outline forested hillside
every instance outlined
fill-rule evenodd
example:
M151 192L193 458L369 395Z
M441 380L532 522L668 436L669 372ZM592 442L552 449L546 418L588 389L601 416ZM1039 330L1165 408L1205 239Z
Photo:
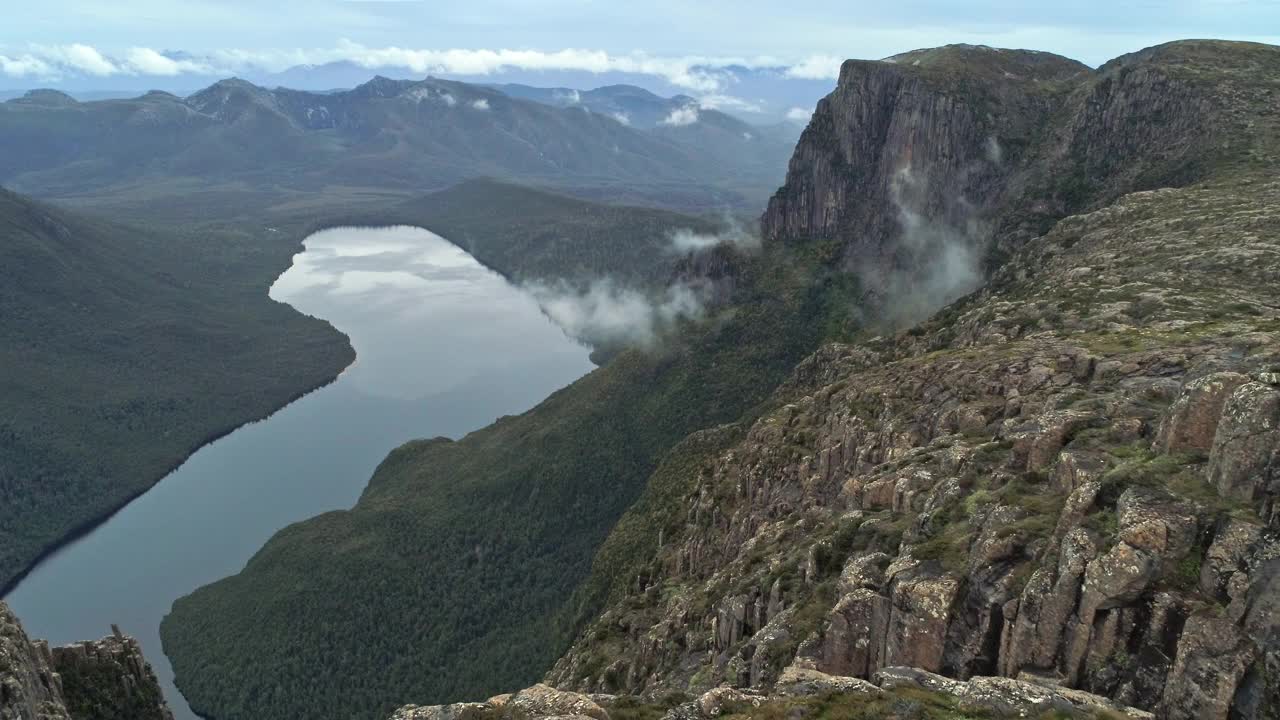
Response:
M758 289L742 296L732 312L652 352L627 352L523 415L504 419L457 442L440 439L412 443L395 451L378 469L357 506L285 528L250 561L245 571L176 602L161 631L184 693L196 710L222 717L285 718L314 713L374 718L383 716L405 693L424 698L474 696L534 680L568 643L574 627L569 597L585 576L592 553L668 450L691 431L737 419L759 402L797 360L832 333L846 336L852 286L819 272L820 253L783 253L737 259L744 282Z
M350 346L327 324L268 299L264 290L287 265L296 245L271 233L229 229L144 229L66 212L0 189L0 541L0 588L8 585L42 553L74 531L96 521L152 485L199 446L245 422L265 416L293 398L329 381L354 358Z

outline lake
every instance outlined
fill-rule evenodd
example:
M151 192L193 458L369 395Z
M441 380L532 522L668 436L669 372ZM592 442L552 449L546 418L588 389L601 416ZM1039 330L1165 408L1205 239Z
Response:
M272 285L270 297L328 321L351 338L358 359L334 383L296 401L265 420L248 425L198 451L184 464L97 529L47 558L6 597L30 635L60 644L105 636L113 623L140 640L178 720L196 718L173 685L172 670L161 651L158 627L174 600L200 586L235 573L280 528L320 513L352 507L376 466L391 449L411 439L440 436L459 437L504 415L521 413L592 369L586 348L571 340L543 314L531 297L438 236L418 228L335 228L311 235L289 269Z

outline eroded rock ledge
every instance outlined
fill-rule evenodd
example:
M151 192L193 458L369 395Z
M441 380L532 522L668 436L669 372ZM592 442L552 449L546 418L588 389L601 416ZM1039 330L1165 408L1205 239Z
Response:
M1043 716L1147 720L1154 716L1150 713L1116 704L1104 697L1062 687L1042 678L975 677L962 682L914 668L890 667L877 672L872 681L826 674L804 664L787 667L771 689L718 687L684 703L672 696L660 699L639 700L633 697L559 691L540 684L511 695L500 695L481 703L462 703L434 706L406 706L397 711L390 720L611 720L610 708L619 716L633 717L640 714L665 720L709 720L730 714L749 717L776 717L780 710L788 717L803 717L820 705L844 705L846 714L855 717L960 717L952 713L975 713L987 718L1022 718Z
M172 714L164 701L156 678L135 639L123 635L113 628L113 635L98 640L51 648L43 640L31 640L7 605L0 601L0 720L172 720Z

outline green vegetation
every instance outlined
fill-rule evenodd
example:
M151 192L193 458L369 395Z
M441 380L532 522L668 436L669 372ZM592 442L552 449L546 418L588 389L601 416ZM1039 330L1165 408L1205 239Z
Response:
M705 220L663 210L596 203L492 180L472 180L440 192L406 202L351 221L372 224L400 223L424 227L459 245L483 264L517 281L586 283L606 276L622 284L643 288L661 287L669 283L681 254L672 251L671 235L681 228L700 233L714 233L718 226Z
M121 675L122 668L115 663L74 661L57 664L57 671L61 680L62 694L71 717L99 720L166 720L160 711L164 701L157 683L151 682L126 684L127 678Z
M447 187L469 178L493 177L566 189L584 197L680 207L759 207L782 180L793 144L786 138L760 132L748 143L742 137L744 124L713 110L692 127L647 129L626 126L609 116L509 97L489 87L434 79L411 82L381 78L346 92L316 93L258 87L240 80L224 80L185 99L157 92L136 98L77 103L27 98L0 103L0 182L42 197L159 194L181 201L194 186L241 193L293 191L312 193L419 192ZM469 110L478 101L488 106L484 113Z
M603 599L598 595L572 600L601 544L670 450L692 431L739 419L752 410L821 339L812 320L831 310L826 295L847 283L824 281L820 252L792 256L782 250L741 262L739 303L651 353L630 351L518 417L508 417L455 443L441 439L411 443L395 451L381 464L354 510L327 514L280 531L240 573L179 600L161 630L183 691L196 709L220 718L287 718L324 715L377 719L402 702L429 703L482 696L532 683L552 663ZM628 565L630 551L623 550L618 565ZM667 467L684 463L676 454Z
M179 230L142 229L58 210L0 190L0 542L0 588L8 585L51 546L108 514L148 488L200 446L248 421L266 416L299 395L328 382L354 358L351 348L331 326L269 299L264 292L298 247L275 234L241 228L191 225Z

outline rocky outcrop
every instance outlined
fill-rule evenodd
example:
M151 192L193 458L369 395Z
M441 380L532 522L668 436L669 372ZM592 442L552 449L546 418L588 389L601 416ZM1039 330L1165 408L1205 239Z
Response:
M29 640L19 622L6 605L0 602L0 717L4 720L172 720L172 715L163 699L157 680L135 640L114 631L113 635L101 640L50 649L45 642Z
M482 703L459 703L435 706L405 706L396 711L391 720L526 720L530 718L547 718L609 720L609 714L590 697L576 693L560 691L545 685L539 684L512 694L496 696Z
M65 720L70 718L62 698L61 680L52 669L52 660L47 643L29 640L20 623L5 604L0 603L0 717L4 720Z
M1277 577L1280 537L1275 518L1280 313L1273 297L1280 274L1280 183L1246 177L1210 186L1136 193L1098 211L1065 219L1007 260L988 286L911 331L852 347L829 346L806 361L737 445L705 459L688 477L679 532L666 534L642 573L617 587L615 599L546 678L559 687L629 693L702 692L721 684L769 696L843 677L921 687L978 702L994 712L1105 709L1164 718L1271 718L1280 706Z

